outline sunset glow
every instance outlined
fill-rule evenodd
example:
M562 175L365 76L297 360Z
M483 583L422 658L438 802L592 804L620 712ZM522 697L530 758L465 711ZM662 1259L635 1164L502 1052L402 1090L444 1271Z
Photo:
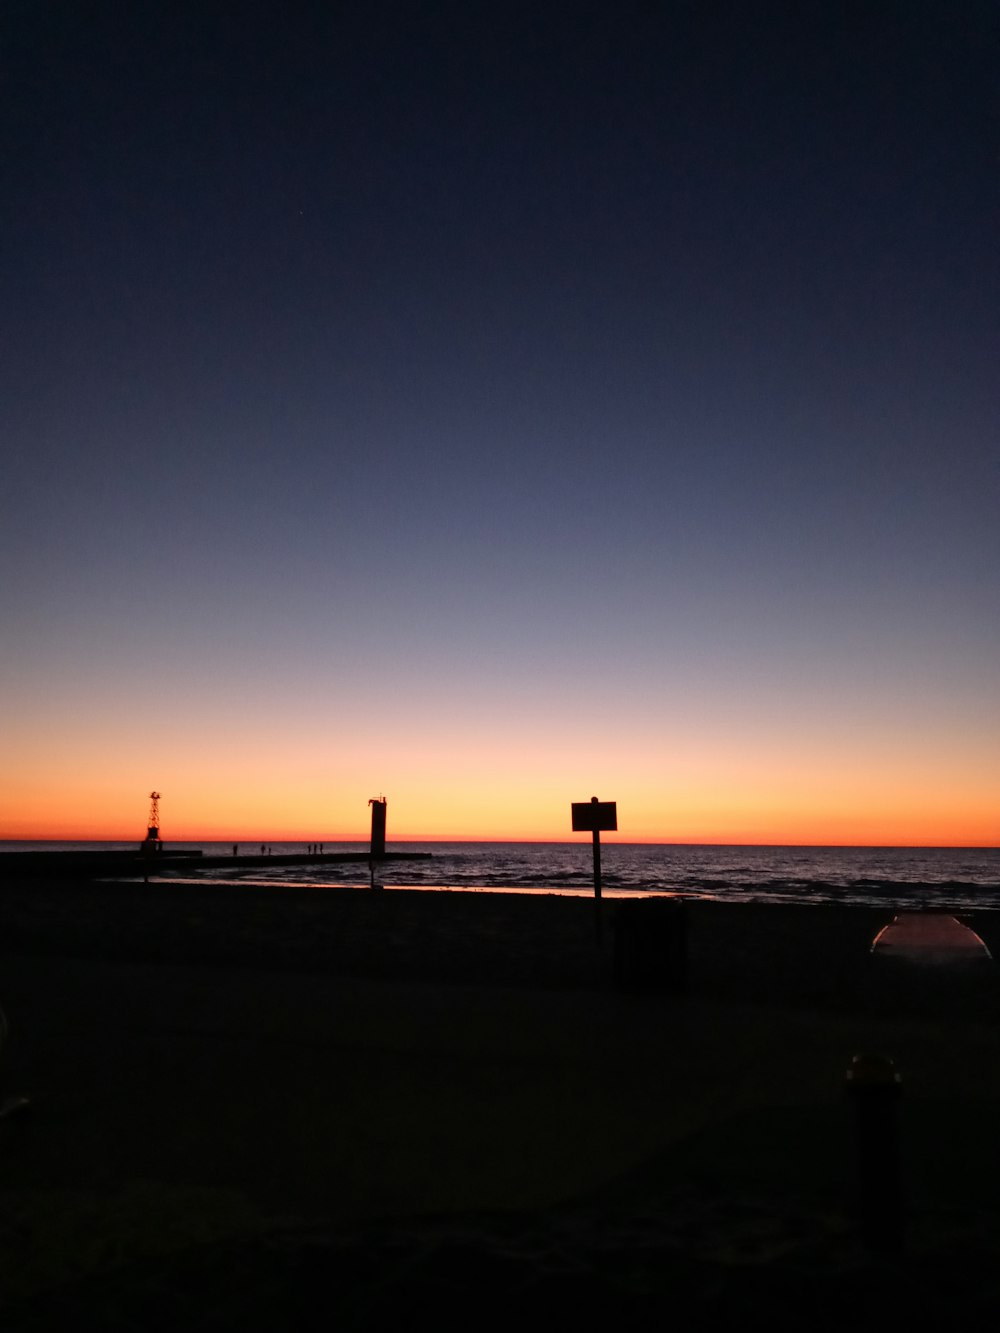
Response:
M582 779L566 769L552 785L537 778L509 785L468 762L465 783L425 765L423 775L401 765L391 788L372 778L371 796L389 796L389 842L462 840L571 841L569 803L595 794L618 801L619 829L607 841L762 844L996 846L996 812L969 777L949 783L944 798L930 798L920 776L888 770L858 780L849 775L760 773L752 785L722 771L714 783L667 781L647 786L611 765ZM222 765L193 779L182 761L163 765L161 824L166 842L209 840L350 841L367 839L370 823L366 792L348 779L308 782L277 766L235 770ZM115 775L96 781L81 764L76 783L71 779L59 798L52 783L40 776L33 784L22 784L17 803L7 797L3 838L133 840L143 833L149 783L124 785Z

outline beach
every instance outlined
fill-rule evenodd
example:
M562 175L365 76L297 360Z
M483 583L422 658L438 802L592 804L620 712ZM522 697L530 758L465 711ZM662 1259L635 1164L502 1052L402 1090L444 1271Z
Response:
M0 1121L4 1203L3 1298L7 1327L53 1327L87 1310L106 1327L307 1327L318 1301L338 1327L389 1328L423 1308L439 1327L566 1322L644 1327L684 1302L706 1323L757 1307L775 1325L833 1327L864 1297L866 1311L991 1308L999 1180L992 1140L1000 1093L994 967L925 970L872 959L868 946L891 915L881 908L687 903L687 982L625 993L614 985L615 904L607 903L598 946L591 900L536 895L51 882L2 888L0 997L11 1032L0 1066L4 1094L29 1096L31 1109ZM898 1110L905 1235L891 1253L874 1253L858 1222L854 1106L844 1087L851 1057L863 1051L891 1056L902 1079ZM962 915L992 945L997 913Z

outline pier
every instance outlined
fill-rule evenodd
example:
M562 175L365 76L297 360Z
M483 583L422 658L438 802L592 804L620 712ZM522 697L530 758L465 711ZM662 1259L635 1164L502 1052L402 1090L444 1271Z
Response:
M371 858L370 851L363 848L352 852L260 854L204 855L200 850L170 849L165 848L150 856L137 850L105 851L50 851L8 852L0 856L0 883L18 880L89 880L157 876L170 872L354 863L367 866ZM432 852L384 852L377 857L378 863L431 859Z

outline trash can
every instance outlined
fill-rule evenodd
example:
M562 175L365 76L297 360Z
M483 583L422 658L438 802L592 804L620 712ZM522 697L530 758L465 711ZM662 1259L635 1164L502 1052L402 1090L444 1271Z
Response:
M681 993L688 988L687 912L685 899L670 895L619 901L614 922L614 976L616 989L632 993Z
M854 1056L845 1077L845 1084L854 1108L858 1211L862 1234L870 1250L897 1253L903 1246L904 1223L901 1174L899 1108L903 1083L892 1059L881 1054L863 1053Z

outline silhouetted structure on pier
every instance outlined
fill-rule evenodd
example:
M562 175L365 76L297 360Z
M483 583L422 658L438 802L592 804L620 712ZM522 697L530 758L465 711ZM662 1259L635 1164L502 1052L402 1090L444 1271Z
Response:
M160 838L159 802L160 793L154 790L150 794L150 807L148 819L146 837L140 845L140 850L146 855L156 855L162 850L162 842Z
M385 854L387 807L387 798L381 797L371 799L369 803L372 813L370 855L373 860L384 858Z

